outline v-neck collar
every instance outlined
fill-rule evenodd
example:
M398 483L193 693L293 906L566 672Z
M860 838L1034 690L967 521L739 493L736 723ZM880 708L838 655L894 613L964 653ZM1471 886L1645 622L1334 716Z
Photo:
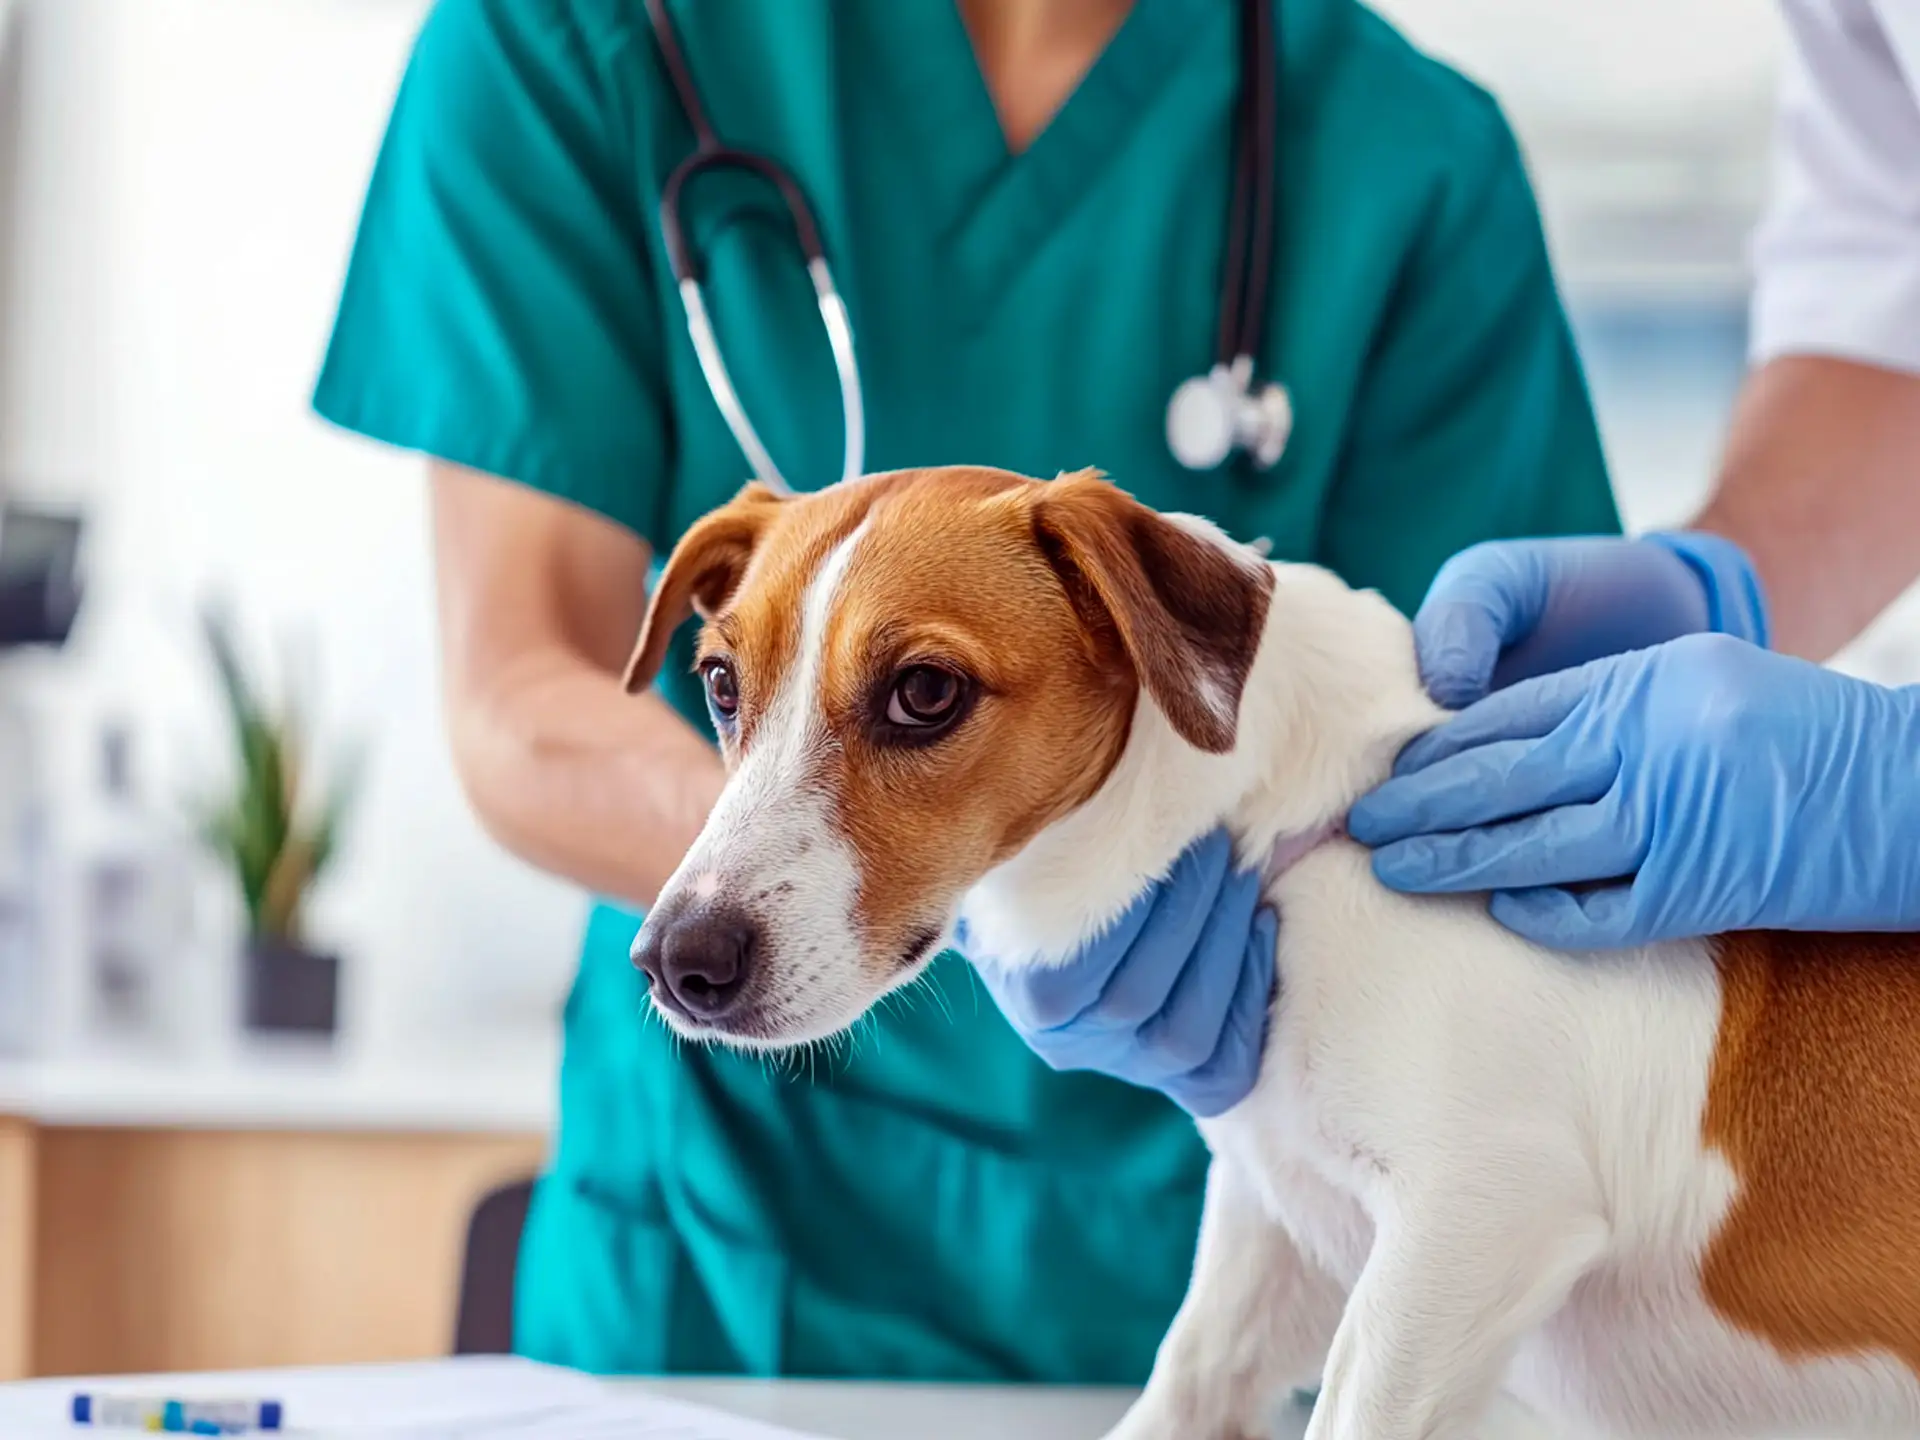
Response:
M1132 140L1152 100L1178 73L1221 0L1136 0L1121 26L1059 110L1025 149L1012 154L956 0L880 0L879 9L903 18L908 11L940 11L939 19L902 36L895 56L903 125L911 125L945 207L934 219L932 241L967 293L959 297L968 308L984 307L1011 285L1020 269L1122 148Z

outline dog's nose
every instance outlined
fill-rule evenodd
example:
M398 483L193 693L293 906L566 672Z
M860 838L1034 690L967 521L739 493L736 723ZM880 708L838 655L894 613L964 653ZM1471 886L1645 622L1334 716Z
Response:
M758 942L758 927L741 911L728 907L705 907L693 913L670 921L643 934L632 955L633 963L645 974L654 997L693 1020L709 1024L722 1018L745 992Z

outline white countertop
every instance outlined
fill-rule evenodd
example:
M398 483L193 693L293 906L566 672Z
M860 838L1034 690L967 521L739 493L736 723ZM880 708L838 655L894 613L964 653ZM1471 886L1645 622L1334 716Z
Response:
M828 1440L1102 1440L1123 1415L1135 1392L1116 1388L1030 1387L671 1378L616 1382L765 1423L787 1427ZM1536 1416L1501 1396L1477 1432L1481 1440L1550 1440L1550 1431ZM1304 1405L1286 1404L1278 1416L1272 1440L1303 1440L1311 1411Z
M1123 1389L700 1379L671 1378L617 1383L831 1440L1101 1440L1122 1417L1135 1392ZM1305 1431L1303 1411L1300 1425L1279 1431L1280 1440L1291 1440Z
M190 1056L118 1052L0 1061L0 1113L50 1126L547 1134L552 1126L558 1071L558 1035L478 1032L426 1042L405 1054L370 1054L303 1043L237 1041L215 1053Z

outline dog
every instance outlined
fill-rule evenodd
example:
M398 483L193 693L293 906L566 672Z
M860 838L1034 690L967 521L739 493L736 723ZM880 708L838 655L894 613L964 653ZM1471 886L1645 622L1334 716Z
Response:
M1246 1101L1200 1126L1213 1154L1191 1284L1140 1397L1110 1440L1254 1440L1289 1387L1321 1381L1312 1440L1425 1440L1469 1434L1503 1390L1563 1430L1666 1437L1920 1434L1920 951L1900 939L1752 933L1577 958L1536 948L1495 924L1480 897L1406 898L1381 887L1339 821L1409 740L1445 717L1420 688L1409 623L1383 599L1312 565L1269 563L1204 519L1153 512L1092 471L1043 482L996 470L951 467L886 473L789 500L753 484L686 533L658 582L624 683L649 685L680 622L703 618L698 658L731 775L711 817L644 924L633 949L660 1015L685 1038L770 1050L831 1036L922 970L963 914L980 951L1053 964L1105 927L1198 836L1227 824L1281 916L1275 999L1261 1075Z

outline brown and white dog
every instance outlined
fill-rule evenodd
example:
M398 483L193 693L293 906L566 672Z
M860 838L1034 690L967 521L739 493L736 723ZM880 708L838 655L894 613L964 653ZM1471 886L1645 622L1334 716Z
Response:
M1202 1128L1215 1156L1190 1290L1119 1440L1243 1440L1290 1384L1325 1381L1309 1434L1320 1440L1420 1440L1469 1432L1502 1389L1564 1426L1630 1435L1883 1435L1920 1433L1920 953L1903 941L1750 934L1577 959L1535 949L1494 924L1477 898L1413 900L1385 891L1336 824L1409 739L1442 717L1418 684L1408 623L1381 599L1312 566L1268 564L1203 520L1153 513L1091 473L1040 483L995 470L894 472L790 501L753 486L690 530L664 569L627 680L634 689L653 679L673 629L695 609L706 619L698 650L732 773L722 799L634 944L659 1011L684 1036L770 1049L834 1034L921 970L962 910L983 949L1047 965L1109 922L1195 838L1224 821L1253 862L1326 836L1268 882L1282 917L1276 1009L1260 1082L1250 1099Z

